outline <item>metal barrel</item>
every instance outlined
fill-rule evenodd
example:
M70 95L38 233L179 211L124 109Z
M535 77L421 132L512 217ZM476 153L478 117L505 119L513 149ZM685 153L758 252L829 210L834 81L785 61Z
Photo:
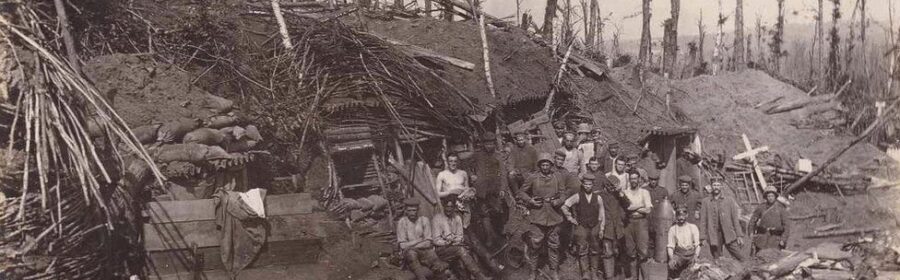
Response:
M668 231L674 220L674 211L672 205L668 199L666 198L654 208L652 219L655 231L654 240L654 259L658 262L663 263L667 261L667 251L666 246L668 242Z

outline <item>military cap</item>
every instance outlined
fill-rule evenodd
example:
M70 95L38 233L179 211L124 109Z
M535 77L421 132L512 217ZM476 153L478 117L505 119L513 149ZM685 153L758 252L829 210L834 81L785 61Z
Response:
M691 176L687 175L682 175L678 177L679 182L686 182L691 183L693 182L693 178Z
M549 153L543 152L545 153L540 153L538 157L537 164L539 164L543 161L546 161L551 163L551 164L553 163L553 159L551 155Z
M596 179L596 176L594 174L590 173L587 173L583 175L581 179L582 181L587 180L588 180L592 181Z
M404 200L404 204L407 206L419 206L420 203L419 202L417 199L411 197Z

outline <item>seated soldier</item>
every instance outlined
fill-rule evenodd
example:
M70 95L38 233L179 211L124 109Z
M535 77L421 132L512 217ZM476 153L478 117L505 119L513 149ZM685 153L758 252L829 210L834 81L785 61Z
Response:
M700 252L700 239L699 230L696 225L687 222L688 212L687 208L681 207L676 210L676 223L670 227L668 234L668 240L667 247L669 274L671 279L677 279L683 270L691 266L696 260Z
M488 279L480 270L478 264L472 257L468 249L464 243L464 231L462 219L454 198L446 198L442 200L445 214L437 213L432 220L433 236L433 241L437 255L442 261L449 262L460 262L472 279Z
M405 200L404 217L400 218L397 224L397 236L400 249L403 257L418 280L426 280L429 276L445 274L448 267L446 263L440 260L436 254L432 241L432 226L427 217L419 217L418 213L419 207L419 202L413 198L409 198Z

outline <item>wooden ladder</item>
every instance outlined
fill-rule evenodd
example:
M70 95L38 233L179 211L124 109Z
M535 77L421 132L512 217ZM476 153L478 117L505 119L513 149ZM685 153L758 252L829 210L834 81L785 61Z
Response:
M731 173L732 177L731 179L735 184L734 190L735 196L742 204L749 204L754 205L762 203L762 199L757 182L752 172L746 171L748 172L735 172Z

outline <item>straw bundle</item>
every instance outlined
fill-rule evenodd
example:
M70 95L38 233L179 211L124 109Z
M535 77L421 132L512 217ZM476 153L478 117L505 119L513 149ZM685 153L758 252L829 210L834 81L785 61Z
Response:
M162 182L162 177L137 139L93 86L60 57L59 46L48 43L56 41L44 30L52 30L53 24L45 27L34 11L23 4L12 7L12 12L0 14L0 50L0 67L9 80L0 83L5 99L15 103L6 104L0 99L5 108L12 108L11 118L0 118L7 135L3 161L5 167L13 167L14 172L1 172L0 181L5 199L0 204L0 279L100 279L121 278L129 273L128 254L137 242L131 197L140 193L136 191L129 192L120 187L127 163L142 162L148 165L158 181ZM105 132L102 137L94 138L88 134L88 119L93 119L97 129ZM139 268L132 265L130 272Z

